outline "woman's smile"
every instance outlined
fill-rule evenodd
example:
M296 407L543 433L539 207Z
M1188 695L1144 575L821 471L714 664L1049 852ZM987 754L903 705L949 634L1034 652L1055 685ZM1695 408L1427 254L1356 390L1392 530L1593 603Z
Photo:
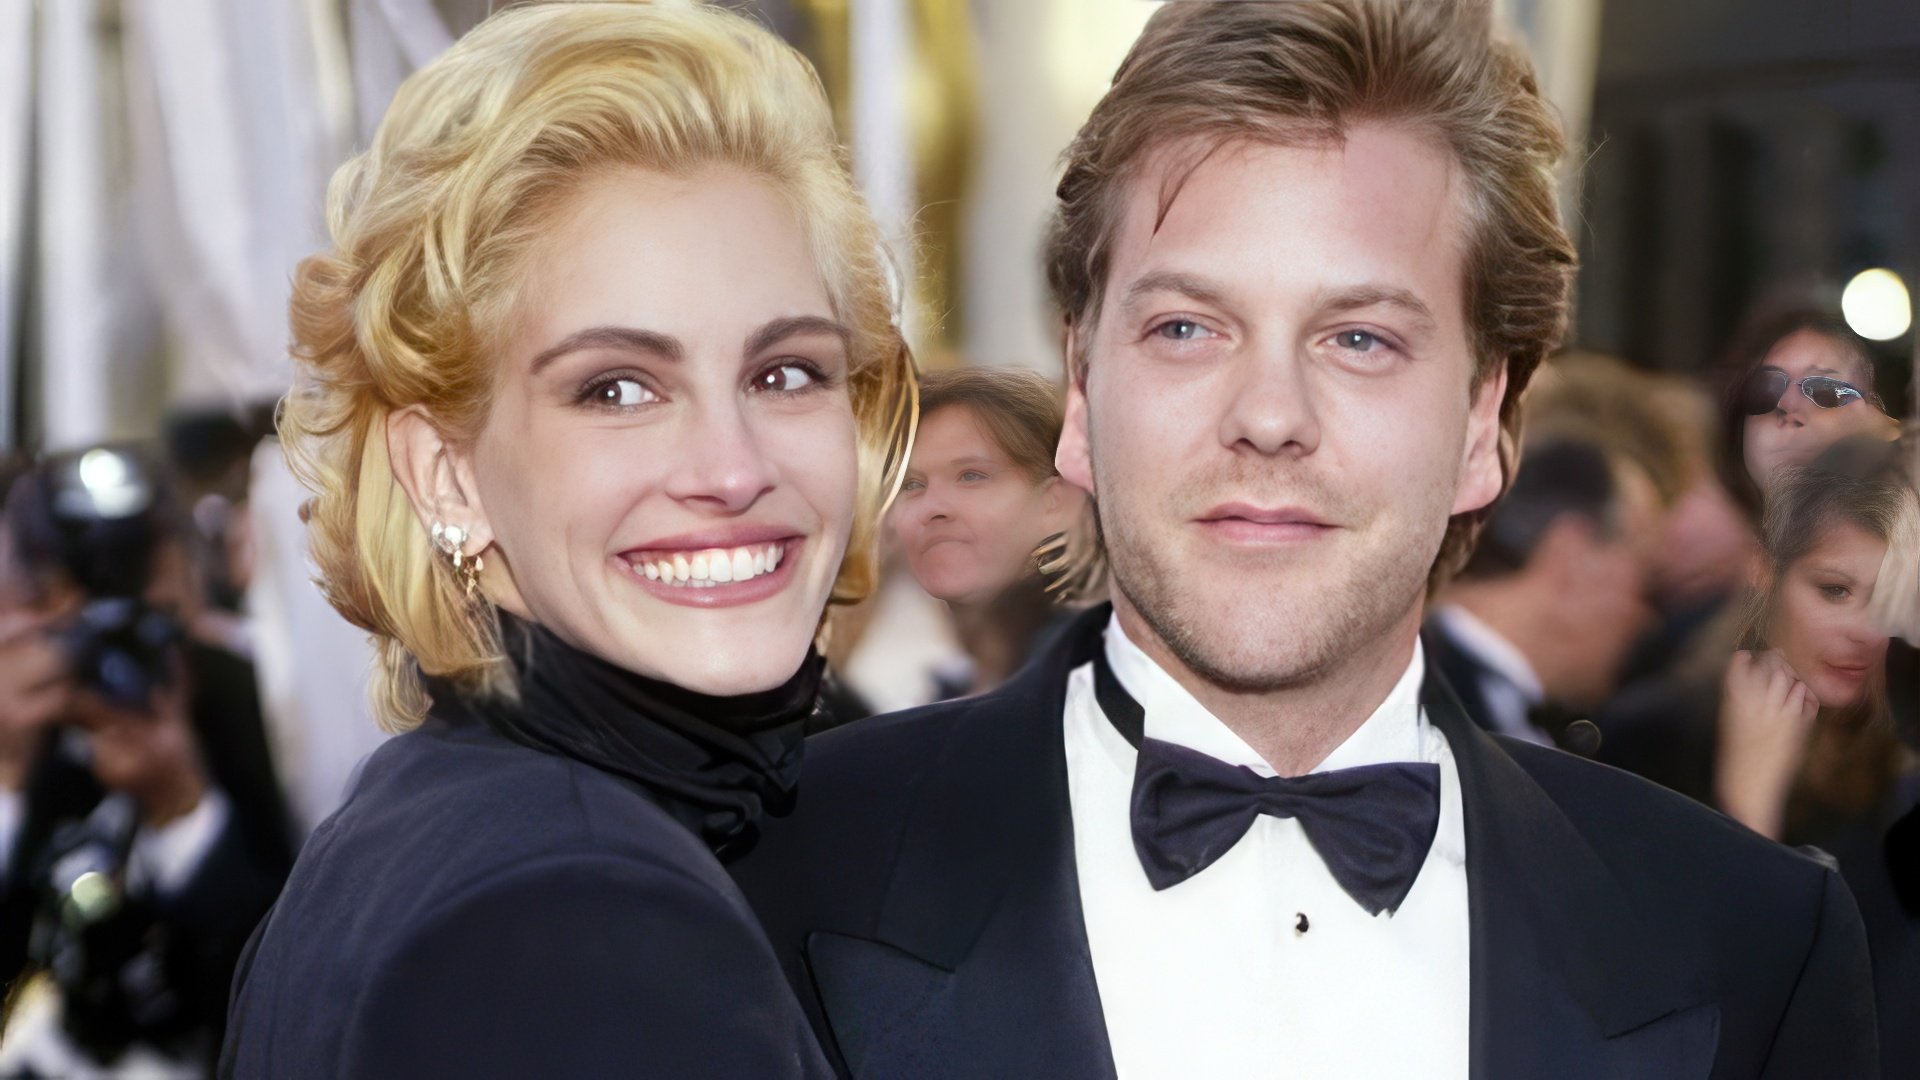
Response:
M730 607L760 601L783 591L795 578L793 569L807 540L797 536L782 540L727 547L665 549L657 548L624 553L615 558L626 574L651 595L671 603L694 607Z

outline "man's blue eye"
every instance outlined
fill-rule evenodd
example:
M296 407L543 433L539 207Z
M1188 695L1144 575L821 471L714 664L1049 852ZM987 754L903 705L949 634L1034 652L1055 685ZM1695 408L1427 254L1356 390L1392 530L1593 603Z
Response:
M1335 339L1336 343L1342 347L1355 351L1364 352L1372 351L1375 346L1383 344L1378 337L1368 332L1359 330L1352 330L1339 333Z
M1156 328L1156 333L1163 337L1171 340L1184 341L1192 340L1205 329L1192 320L1180 319L1174 319L1162 324Z

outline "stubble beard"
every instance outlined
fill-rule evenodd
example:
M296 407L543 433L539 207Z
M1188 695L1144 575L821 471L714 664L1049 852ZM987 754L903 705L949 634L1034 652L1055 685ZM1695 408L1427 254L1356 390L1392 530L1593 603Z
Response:
M1382 537L1388 543L1352 545L1316 578L1305 567L1290 580L1250 578L1242 589L1207 577L1224 573L1223 568L1186 566L1171 549L1136 527L1132 508L1105 497L1096 499L1115 586L1174 657L1200 679L1236 695L1271 693L1324 682L1369 652L1368 647L1393 631L1420 602L1445 523L1429 537L1395 529ZM1174 497L1163 519L1179 528L1192 517ZM1216 485L1197 484L1188 490L1220 490ZM1325 499L1309 505L1329 507Z

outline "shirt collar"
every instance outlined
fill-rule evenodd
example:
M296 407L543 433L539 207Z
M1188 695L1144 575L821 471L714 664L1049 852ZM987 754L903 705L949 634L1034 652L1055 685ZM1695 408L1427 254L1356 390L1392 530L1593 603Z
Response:
M1242 738L1206 709L1192 695L1128 638L1116 615L1109 619L1104 641L1105 655L1116 678L1144 709L1144 736L1194 749L1229 764L1245 766L1266 777L1277 774ZM1351 735L1311 772L1320 772L1387 762L1427 760L1426 722L1419 709L1419 693L1424 667L1423 645L1416 639L1410 663L1385 699Z
M1520 691L1529 706L1540 704L1547 699L1540 679L1520 649L1486 622L1461 605L1449 604L1436 609L1435 616L1456 642Z

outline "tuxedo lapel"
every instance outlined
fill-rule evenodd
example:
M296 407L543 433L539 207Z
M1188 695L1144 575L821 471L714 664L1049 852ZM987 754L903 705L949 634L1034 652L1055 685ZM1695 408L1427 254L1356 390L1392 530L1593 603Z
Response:
M1422 694L1428 717L1446 736L1458 767L1464 805L1471 928L1471 1076L1476 1080L1553 1076L1565 1080L1626 1076L1707 1077L1713 1066L1719 1015L1696 975L1702 964L1690 942L1662 935L1636 913L1611 872L1553 799L1493 738L1472 722L1443 678L1430 668Z
M806 941L808 964L837 1045L854 1078L1022 1076L1110 1079L1113 1070L1082 916L1072 838L1062 724L1067 676L1099 643L1105 607L1081 616L1051 649L1005 687L966 706L912 808L875 926L874 940L817 932Z

